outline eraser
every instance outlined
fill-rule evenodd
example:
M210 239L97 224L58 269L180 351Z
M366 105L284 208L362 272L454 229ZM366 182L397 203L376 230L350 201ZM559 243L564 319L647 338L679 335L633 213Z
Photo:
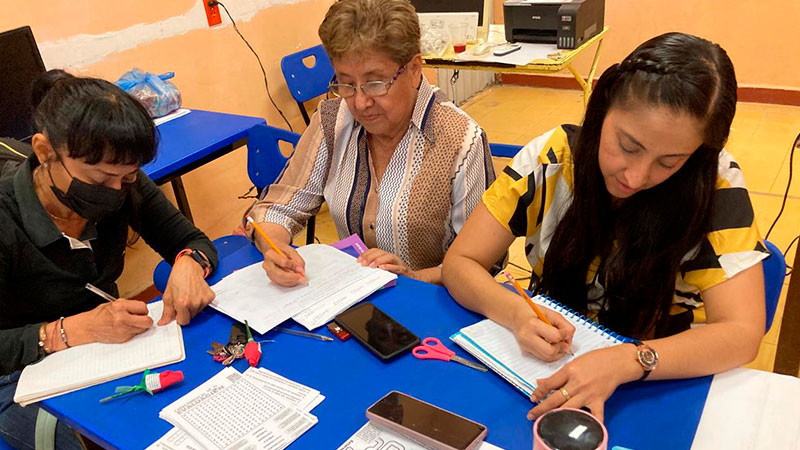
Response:
M337 324L331 321L327 326L330 332L340 340L345 341L351 337L350 333L343 329Z

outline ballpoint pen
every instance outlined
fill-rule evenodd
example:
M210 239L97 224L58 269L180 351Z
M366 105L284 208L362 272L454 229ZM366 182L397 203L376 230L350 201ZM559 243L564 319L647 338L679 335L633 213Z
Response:
M279 327L275 330L286 333L294 335L312 338L328 342L333 340L332 338L322 335L314 333L303 331L295 330L283 327Z
M117 300L117 299L100 289L90 283L86 283L85 288L95 294L99 296L105 300L109 302L113 302Z

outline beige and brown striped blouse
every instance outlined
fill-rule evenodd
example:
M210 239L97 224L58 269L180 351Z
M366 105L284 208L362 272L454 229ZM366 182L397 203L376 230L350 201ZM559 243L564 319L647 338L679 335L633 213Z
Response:
M282 225L293 235L299 232L309 218L317 213L323 201L327 202L340 239L357 233L371 249L376 247L397 255L413 270L438 266L456 235L495 177L485 133L472 119L423 78L408 130L396 148L379 185L372 172L366 130L353 119L345 102L340 99L322 101L278 180L266 190L252 212L254 219Z

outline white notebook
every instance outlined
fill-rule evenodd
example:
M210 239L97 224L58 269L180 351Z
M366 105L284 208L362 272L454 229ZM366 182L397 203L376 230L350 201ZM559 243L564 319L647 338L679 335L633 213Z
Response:
M563 315L576 329L573 337L572 350L576 356L567 354L559 360L552 362L544 362L521 350L512 331L488 319L464 328L449 338L527 395L530 396L536 388L535 380L549 377L574 358L593 350L628 342L628 339L618 335L544 296L535 296L532 301L556 311Z
M181 328L175 320L164 326L155 325L161 317L163 305L161 301L148 304L149 314L155 323L150 329L125 343L117 344L93 343L74 347L48 355L39 362L25 367L18 382L14 400L22 406L73 391L123 377L131 374L181 361L185 358L185 354Z

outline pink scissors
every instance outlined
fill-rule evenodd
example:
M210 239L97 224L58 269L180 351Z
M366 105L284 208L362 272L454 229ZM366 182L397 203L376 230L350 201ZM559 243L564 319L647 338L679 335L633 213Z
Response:
M422 345L415 347L412 351L413 356L419 359L436 359L446 361L452 361L457 362L466 366L484 372L488 371L486 367L482 365L465 359L455 355L455 353L444 346L438 338L432 337L428 337L422 340Z

